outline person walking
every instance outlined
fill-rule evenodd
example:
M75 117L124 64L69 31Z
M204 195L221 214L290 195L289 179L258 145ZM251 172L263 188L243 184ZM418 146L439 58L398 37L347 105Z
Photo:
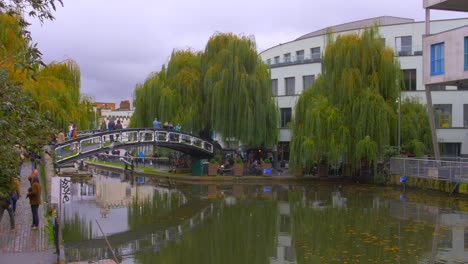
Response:
M156 117L153 122L153 129L160 129L161 122L158 121Z
M32 183L33 178L37 178L38 176L38 170L36 169L34 169L28 177L29 178L27 178L31 185L32 187L33 181Z
M11 231L16 231L14 215L12 209L12 201L10 196L8 195L4 195L0 196L0 222L1 222L5 210L7 210L8 214L9 214L10 220ZM0 233L1 231L1 226L0 228Z
M115 124L114 119L115 118L111 117L109 122L108 123L108 131L112 131L115 130ZM110 137L110 142L114 142L114 135L111 134Z
M63 129L59 130L59 132L57 136L57 144L60 144L65 142L65 136L63 130L61 130ZM58 150L58 156L61 157L62 155L63 147L60 147Z
M39 225L39 219L38 210L39 206L41 203L41 186L39 182L39 178L37 177L33 177L32 180L32 185L28 190L27 198L29 198L31 209L33 219L32 224L32 229L37 229Z
M14 215L16 215L16 204L19 199L21 196L20 184L19 177L12 177L11 180L12 191L11 191L12 209Z

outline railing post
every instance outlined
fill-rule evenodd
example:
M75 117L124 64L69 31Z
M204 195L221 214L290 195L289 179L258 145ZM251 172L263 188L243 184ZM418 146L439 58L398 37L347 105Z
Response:
M403 160L403 175L406 175L406 160Z
M417 173L418 177L422 176L420 174L420 160L418 160L417 165Z

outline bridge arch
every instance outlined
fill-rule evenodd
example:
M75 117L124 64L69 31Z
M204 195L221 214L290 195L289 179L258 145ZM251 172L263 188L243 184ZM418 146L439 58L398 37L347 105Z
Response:
M214 156L215 151L212 143L191 134L178 131L162 129L137 128L127 129L90 133L84 136L55 145L54 149L56 157L56 166L61 167L67 163L72 162L103 152L121 148L125 149L130 147L152 145L163 147L179 151L199 159L208 158Z

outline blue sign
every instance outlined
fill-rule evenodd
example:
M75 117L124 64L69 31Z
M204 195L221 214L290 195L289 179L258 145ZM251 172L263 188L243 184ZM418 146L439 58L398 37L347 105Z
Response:
M145 182L145 178L143 177L138 177L138 181L141 185L142 184Z
M271 171L271 169L269 168L265 168L263 173L265 174L263 175L270 175Z
M266 193L270 193L271 192L271 188L269 187L264 187L264 192Z
M407 181L407 177L405 176L401 176L400 179L400 183L405 183Z

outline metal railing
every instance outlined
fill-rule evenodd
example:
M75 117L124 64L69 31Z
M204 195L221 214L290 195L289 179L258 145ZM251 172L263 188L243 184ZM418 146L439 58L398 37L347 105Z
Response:
M309 63L321 62L321 54L309 54L311 55L306 55L292 56L275 59L266 60L265 63L269 67L271 68L285 66L289 65L293 65Z
M145 145L152 144L194 154L204 155L206 154L210 156L214 155L214 148L213 144L193 135L187 133L170 130L142 128L129 129L116 130L104 132L100 132L81 137L58 144L54 148L56 155L56 160L57 164L61 164L75 160L83 157L90 156L96 153L119 148L123 148L138 145Z
M393 174L423 178L443 180L454 182L461 182L468 183L468 162L423 159L409 158L401 158L393 157L390 161L390 172Z

